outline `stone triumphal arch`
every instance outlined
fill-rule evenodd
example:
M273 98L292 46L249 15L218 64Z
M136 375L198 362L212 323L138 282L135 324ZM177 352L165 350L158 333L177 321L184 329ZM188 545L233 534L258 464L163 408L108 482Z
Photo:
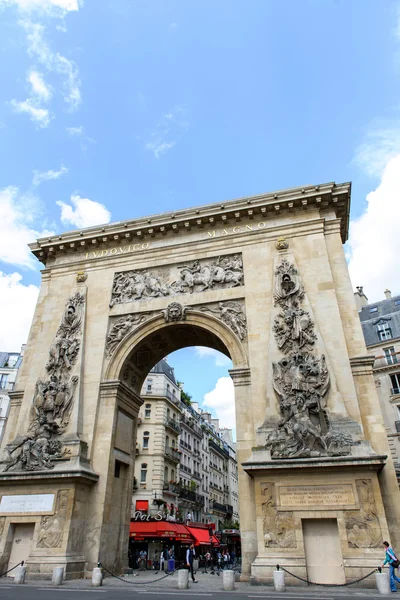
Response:
M244 576L267 582L277 561L301 575L333 582L349 581L374 568L381 555L381 539L390 538L399 547L400 506L397 483L372 375L372 360L366 353L342 246L347 237L350 197L350 184L326 184L299 188L71 232L38 241L30 247L44 266L41 288L18 383L11 395L11 409L2 448L0 471L0 570L5 570L22 527L30 539L28 570L33 574L49 573L56 566L64 566L68 578L83 576L99 562L116 572L126 565L136 432L141 386L149 370L165 355L183 346L209 346L231 357L236 409L240 514Z

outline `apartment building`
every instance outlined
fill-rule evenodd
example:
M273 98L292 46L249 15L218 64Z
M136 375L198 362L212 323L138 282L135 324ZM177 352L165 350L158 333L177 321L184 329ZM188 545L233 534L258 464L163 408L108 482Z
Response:
M21 365L25 348L25 345L23 345L20 353L10 352L0 352L0 442L1 442L4 432L8 415L10 399L8 393L14 389L14 387L19 369Z
M369 303L362 287L358 287L355 293L355 297L365 340L368 351L375 357L373 368L375 381L381 405L386 430L393 459L400 480L400 296L392 297L390 290L384 291L385 298L377 302Z
M188 404L181 400L181 392L172 367L163 359L149 373L143 385L141 394L144 401L139 414L132 509L132 514L139 510L152 514L161 510L166 519L188 521L200 523L215 523L216 528L230 520L238 520L237 481L237 470L236 453L233 442L229 443L229 430L219 430L218 420L212 419L211 414L201 411L197 403Z

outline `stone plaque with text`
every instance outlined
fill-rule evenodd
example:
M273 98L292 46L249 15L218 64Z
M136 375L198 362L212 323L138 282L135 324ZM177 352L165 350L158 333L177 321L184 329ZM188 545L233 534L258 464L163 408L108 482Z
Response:
M16 514L35 513L40 514L53 512L55 494L28 494L26 495L3 495L0 502L0 514Z
M280 507L298 509L308 508L318 506L328 507L351 506L355 506L355 499L352 484L337 484L335 485L285 486L279 488Z

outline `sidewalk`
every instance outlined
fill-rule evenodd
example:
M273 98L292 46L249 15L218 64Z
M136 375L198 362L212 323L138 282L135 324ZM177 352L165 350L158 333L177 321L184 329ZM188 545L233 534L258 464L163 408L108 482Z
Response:
M272 595L277 596L308 596L312 598L347 596L351 595L372 597L379 595L375 585L375 577L371 576L369 588L353 585L346 587L325 587L301 585L297 586L287 586L287 591L279 594L274 591L273 585L252 585L248 582L236 582L234 591L229 594L248 594L255 597ZM176 572L168 576L162 573L149 570L144 572L136 572L135 574L123 576L119 579L107 575L103 580L103 588L129 588L133 591L176 591L178 594L182 592L177 588L178 576ZM195 576L199 583L194 583L189 579L190 590L194 593L214 593L223 592L222 570L220 577L216 574L203 574L200 569ZM91 579L78 579L64 582L62 587L72 589L93 589ZM25 585L37 588L52 587L51 580L31 580L27 577ZM13 582L13 578L3 577L0 581L0 591L3 584L8 586Z

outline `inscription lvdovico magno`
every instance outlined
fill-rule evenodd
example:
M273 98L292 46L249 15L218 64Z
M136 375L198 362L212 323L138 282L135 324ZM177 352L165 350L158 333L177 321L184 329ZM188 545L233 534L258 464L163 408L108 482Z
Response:
M352 484L338 484L336 485L302 486L283 486L279 488L280 506L283 507L304 508L312 506L332 506L355 505L355 500Z

